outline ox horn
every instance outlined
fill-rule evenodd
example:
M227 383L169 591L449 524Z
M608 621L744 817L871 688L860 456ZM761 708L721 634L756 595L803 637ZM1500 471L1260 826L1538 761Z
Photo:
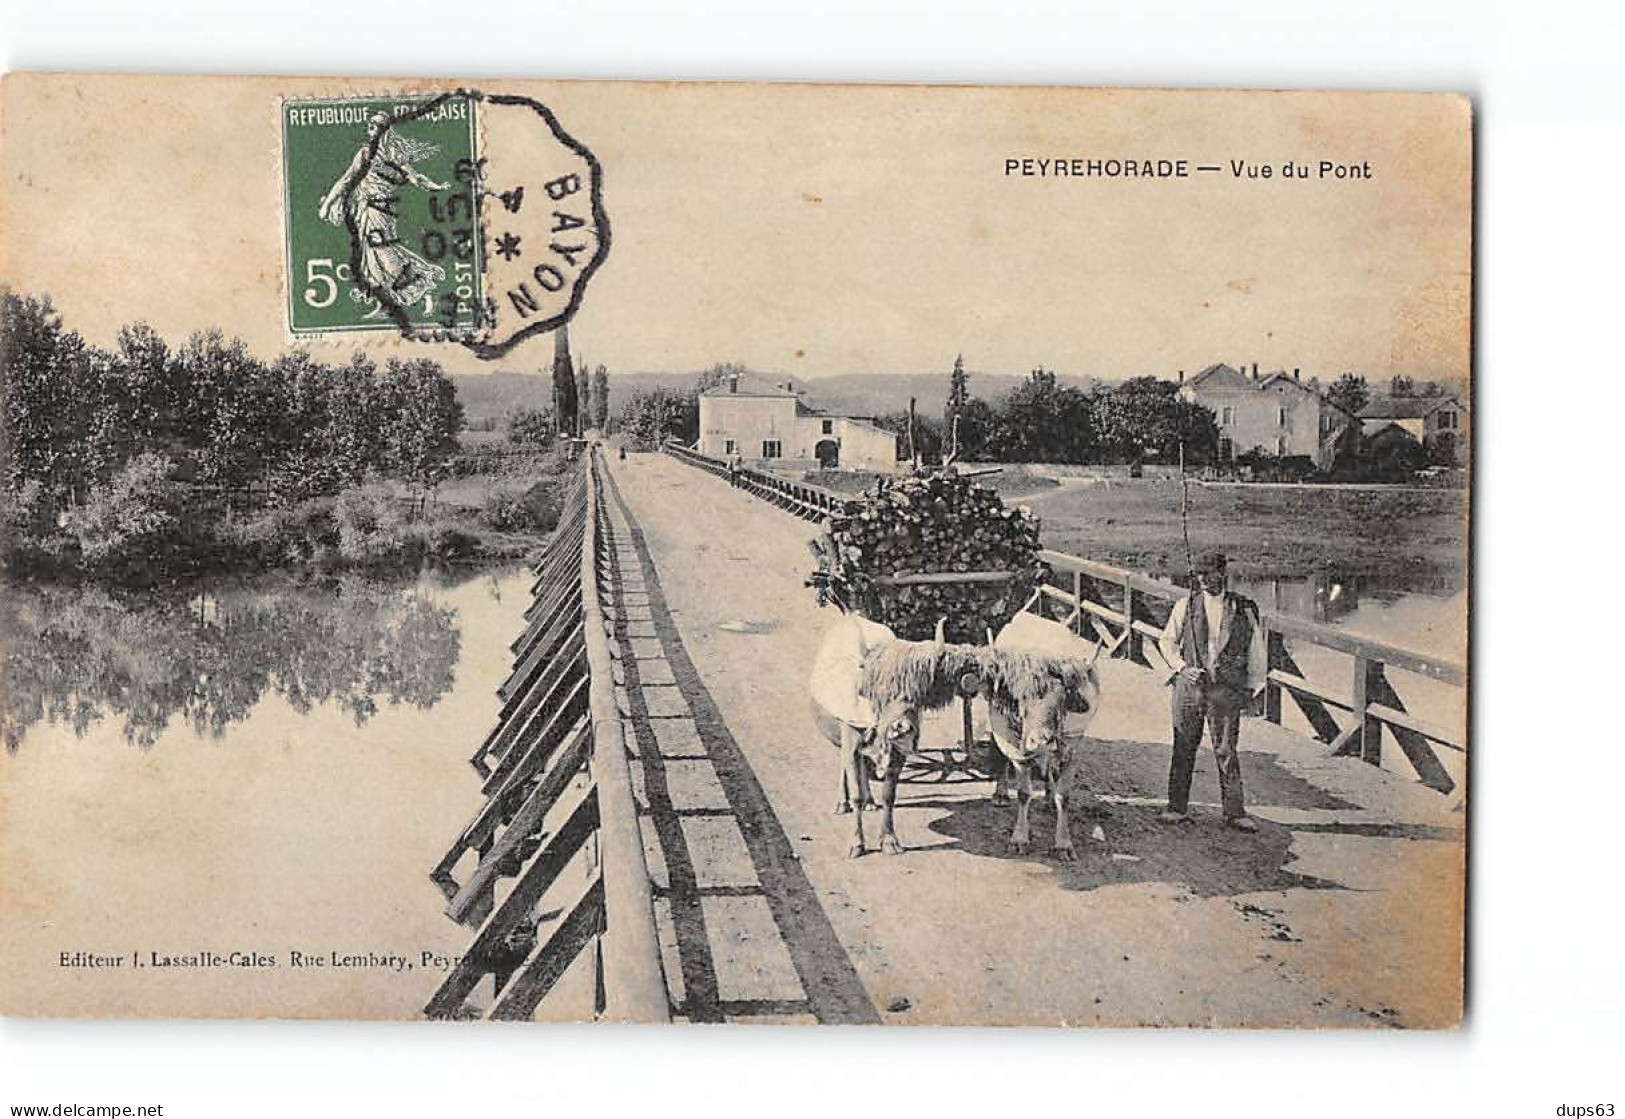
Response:
M944 650L946 646L945 628L946 618L942 616L937 622L934 635L934 644L936 651L940 652Z

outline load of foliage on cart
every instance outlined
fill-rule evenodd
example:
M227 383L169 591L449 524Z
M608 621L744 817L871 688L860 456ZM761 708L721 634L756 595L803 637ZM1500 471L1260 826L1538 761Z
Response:
M1039 555L1039 520L1027 507L1007 508L996 492L951 469L899 479L847 505L842 513L825 520L823 533L811 543L820 566L807 582L817 590L820 605L833 604L888 626L905 641L931 638L939 619L946 619L947 641L982 645L989 631L997 633L1025 603L1045 573Z

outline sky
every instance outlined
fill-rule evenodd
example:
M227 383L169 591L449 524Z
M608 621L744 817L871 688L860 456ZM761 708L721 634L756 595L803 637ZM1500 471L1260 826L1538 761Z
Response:
M1372 378L1468 376L1471 291L1471 114L1467 101L1450 95L1171 92L976 87L470 82L488 92L519 92L543 101L600 162L613 245L569 329L575 355L620 371L689 371L727 360L793 376L946 371L960 353L972 369L1016 373L1037 365L1110 379L1251 362L1329 379L1351 369ZM24 74L5 78L0 241L6 283L27 293L49 293L71 327L107 346L122 323L145 319L172 341L216 325L267 357L287 348L280 99L420 91L425 82L262 78L56 77ZM456 348L350 334L325 337L311 348L341 359L353 348L436 357L453 372L546 370L553 352L544 336L491 363ZM1006 173L1009 159L1187 160L1187 178L1055 177ZM1318 178L1320 160L1370 167L1369 179ZM1233 176L1231 160L1273 167L1269 180ZM1309 165L1310 179L1280 177L1285 161Z

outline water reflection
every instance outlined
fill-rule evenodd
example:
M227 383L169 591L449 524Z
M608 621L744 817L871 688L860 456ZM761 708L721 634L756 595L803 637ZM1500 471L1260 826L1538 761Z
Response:
M1412 577L1345 576L1334 573L1318 573L1305 577L1232 581L1236 590L1253 598L1262 608L1322 624L1335 625L1362 636L1435 655L1458 659L1463 655L1466 629L1465 602L1460 580L1446 575L1432 578Z
M1442 576L1433 579L1348 576L1322 572L1303 577L1233 581L1236 589L1254 599L1262 608L1325 624L1334 623L1357 612L1363 601L1390 604L1415 595L1433 598L1449 598L1460 589L1458 580Z
M343 577L305 586L277 579L253 579L125 598L94 587L5 585L0 606L0 731L8 751L16 752L28 730L42 720L69 726L81 737L102 718L122 719L125 740L148 748L175 719L185 720L199 734L219 739L270 691L304 714L321 703L334 702L361 726L385 703L430 708L452 687L460 642L455 611L432 602L413 585Z

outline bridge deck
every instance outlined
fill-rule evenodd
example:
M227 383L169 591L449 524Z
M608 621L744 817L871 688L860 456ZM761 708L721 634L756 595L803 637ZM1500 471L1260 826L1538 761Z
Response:
M1120 662L1106 663L1088 782L1104 803L1106 843L1084 842L1073 865L1003 853L1014 809L990 804L988 783L903 786L897 819L906 854L847 859L848 823L832 815L837 761L807 717L806 673L830 617L801 585L811 527L709 475L657 454L611 464L611 519L627 602L624 699L642 764L635 767L674 1003L686 1019L997 1024L1438 1026L1455 1022L1460 1004L1465 819L1453 800L1254 719L1244 721L1242 745L1250 807L1264 827L1251 837L1220 826L1212 754L1204 748L1194 791L1198 821L1172 828L1157 823L1170 753L1166 694L1149 671ZM955 729L947 716L926 730L945 744ZM1048 814L1035 807L1034 839L1048 838Z

